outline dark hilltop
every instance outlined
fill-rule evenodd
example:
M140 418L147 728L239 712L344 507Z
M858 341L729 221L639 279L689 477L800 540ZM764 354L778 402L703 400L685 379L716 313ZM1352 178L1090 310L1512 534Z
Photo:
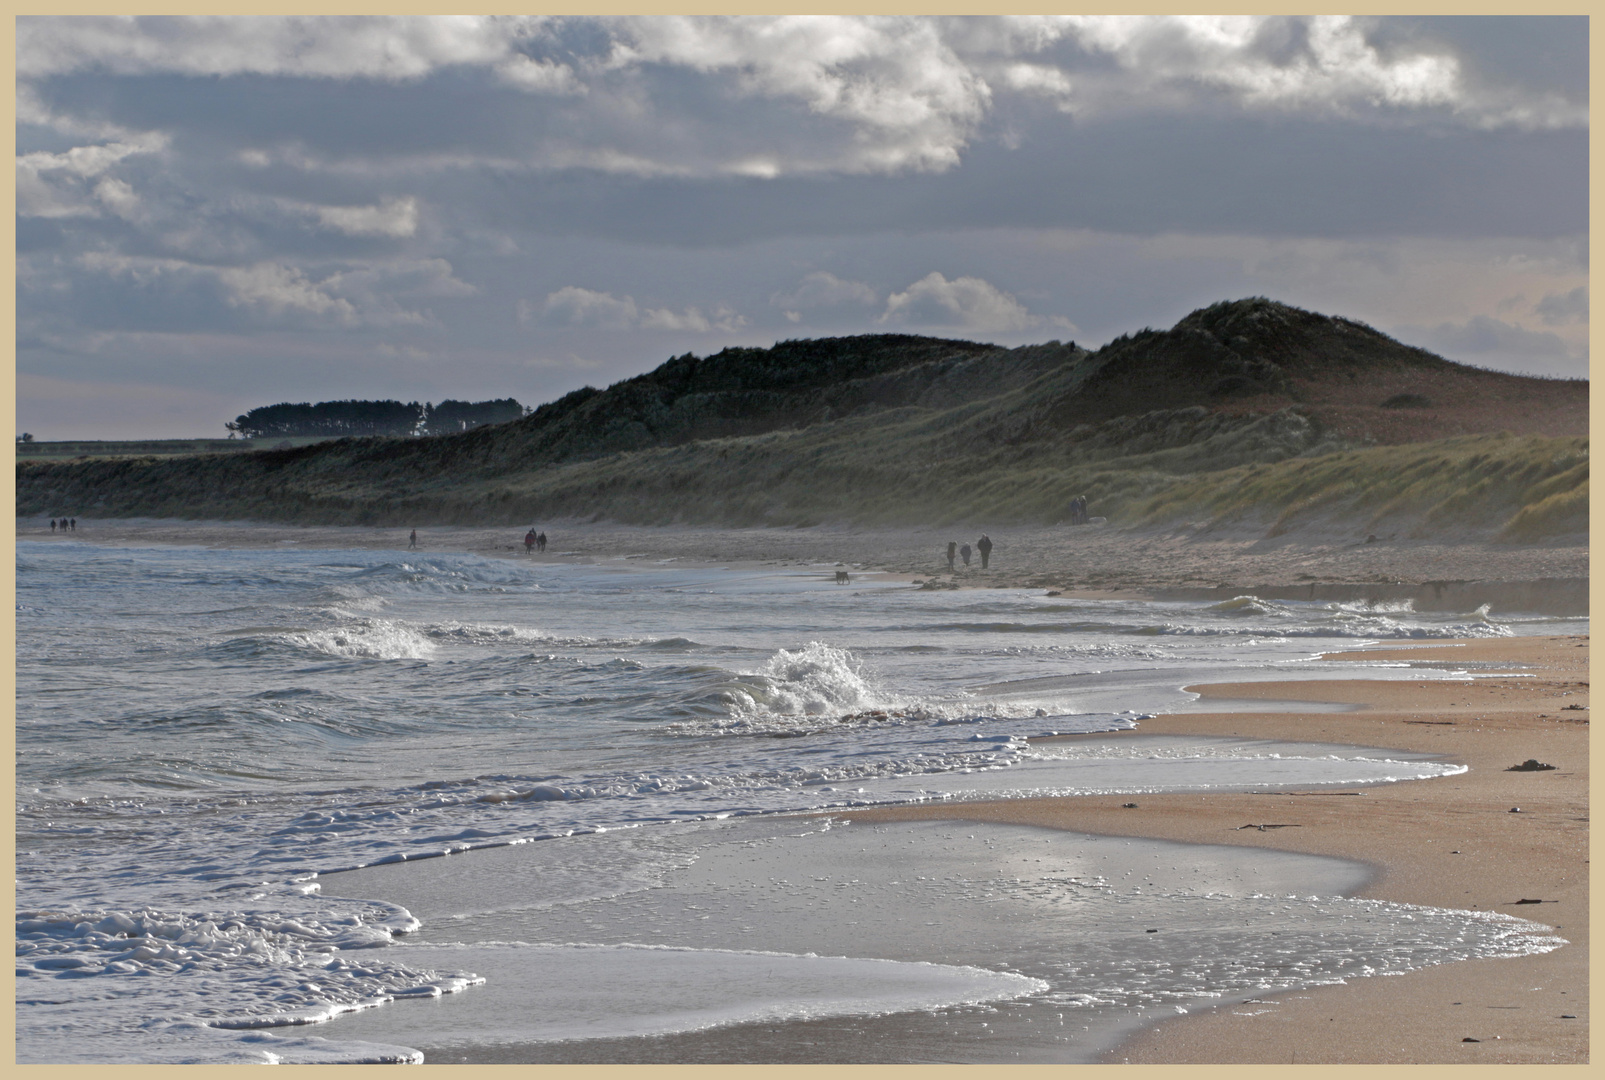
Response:
M582 388L511 422L433 437L345 439L303 447L226 455L18 463L18 513L343 524L518 524L557 517L607 518L641 524L806 525L829 521L887 525L968 521L1053 523L1079 493L1114 524L1238 528L1274 533L1305 527L1473 536L1523 542L1576 537L1586 532L1588 383L1486 372L1402 344L1362 324L1257 298L1200 308L1166 331L1144 329L1093 351L1058 341L1015 348L905 334L783 341L768 349L730 348L702 359L688 353L605 389Z

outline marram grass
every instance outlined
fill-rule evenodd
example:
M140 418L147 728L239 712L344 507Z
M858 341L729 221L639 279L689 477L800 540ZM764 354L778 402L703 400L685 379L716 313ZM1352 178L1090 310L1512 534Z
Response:
M1181 523L1259 529L1272 535L1342 519L1344 531L1428 535L1467 533L1526 543L1587 532L1587 439L1485 435L1384 447L1336 450L1296 412L1232 420L1194 408L1150 414L1033 438L992 426L989 410L968 406L952 410L897 409L791 430L648 448L562 463L470 456L448 439L425 447L388 439L349 440L305 451L183 458L110 459L18 465L18 514L250 519L323 524L406 525L448 523L516 526L554 517L605 518L636 524L805 525L827 522L885 525L981 523L989 527L1062 521L1077 494L1115 525L1158 526Z

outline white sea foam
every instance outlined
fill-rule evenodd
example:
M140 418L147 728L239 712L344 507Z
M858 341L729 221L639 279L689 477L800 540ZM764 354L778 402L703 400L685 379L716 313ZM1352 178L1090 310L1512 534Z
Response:
M861 662L848 651L814 640L797 651L779 650L756 674L762 681L746 691L755 707L774 714L800 714L812 716L862 711L884 705L863 675Z
M429 658L437 647L427 636L411 626L384 619L363 619L327 629L310 630L283 635L283 640L296 647L310 652L338 658L387 660Z
M18 1000L26 1006L18 1015L19 1061L173 1060L174 1045L198 1042L208 1048L201 1060L230 1059L261 1060L238 1039L207 1033L300 1026L401 998L452 994L484 980L471 972L446 973L409 967L385 947L396 933L415 930L420 924L402 908L385 903L303 897L300 889L268 888L250 898L269 906L226 908L201 913L172 910L20 911L18 915ZM112 1045L94 1036L107 1010L158 1010L162 1020L143 1023ZM273 1054L282 1060L365 1060L370 1049L325 1047L312 1057L283 1045ZM58 1001L65 980L77 990Z

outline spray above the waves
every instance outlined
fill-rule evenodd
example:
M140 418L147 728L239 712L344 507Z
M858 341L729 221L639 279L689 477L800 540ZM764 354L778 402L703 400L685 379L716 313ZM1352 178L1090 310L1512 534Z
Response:
M757 674L760 681L748 692L755 705L770 713L815 716L863 711L881 704L863 674L861 661L847 650L814 641L797 651L779 650Z

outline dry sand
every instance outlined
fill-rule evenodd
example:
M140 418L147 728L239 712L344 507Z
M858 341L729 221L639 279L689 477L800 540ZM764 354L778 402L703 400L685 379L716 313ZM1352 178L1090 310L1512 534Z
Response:
M1504 912L1553 926L1571 944L1550 953L1516 959L1471 961L1287 994L1178 1018L1142 1033L1109 1056L1110 1061L1141 1063L1581 1063L1588 1062L1588 658L1587 637L1473 640L1444 646L1389 649L1390 658L1492 665L1513 675L1466 682L1324 681L1191 687L1206 698L1333 701L1363 705L1355 712L1197 713L1156 717L1139 725L1143 733L1186 732L1345 743L1433 752L1470 767L1465 774L1429 781L1331 792L1144 796L1132 810L1121 797L1068 798L859 811L855 820L954 818L1033 824L1093 833L1245 845L1344 857L1374 864L1378 873L1361 895L1398 902ZM1553 771L1506 772L1531 757L1556 766Z
M1588 1061L1588 657L1587 638L1499 639L1389 650L1392 658L1508 668L1510 676L1466 682L1326 681L1192 687L1224 711L1161 716L1141 723L1142 733L1188 732L1333 742L1436 752L1470 767L1466 774L1430 781L1334 792L1144 796L1134 810L1100 797L878 809L854 814L860 820L943 817L1034 824L1097 833L1268 847L1363 860L1379 869L1364 895L1408 903L1502 911L1551 925L1571 944L1540 956L1449 964L1396 977L1364 979L1182 1017L1140 1034L1109 1060L1154 1063L1489 1063ZM520 529L439 527L419 529L420 549L561 562L848 568L975 587L1049 586L1072 594L1156 594L1168 589L1467 581L1486 584L1570 578L1585 594L1589 555L1585 546L1522 547L1338 536L1328 543L1062 528L998 530L992 568L947 574L942 553L951 530L649 528L585 522L541 523L552 542L545 556L524 556ZM237 523L81 519L72 540L116 544L183 544L208 547L405 548L406 531L360 527L300 527ZM1229 712L1232 699L1347 702L1363 707L1351 712ZM51 537L47 522L18 519L18 538ZM1506 772L1531 757L1558 767L1550 772Z

